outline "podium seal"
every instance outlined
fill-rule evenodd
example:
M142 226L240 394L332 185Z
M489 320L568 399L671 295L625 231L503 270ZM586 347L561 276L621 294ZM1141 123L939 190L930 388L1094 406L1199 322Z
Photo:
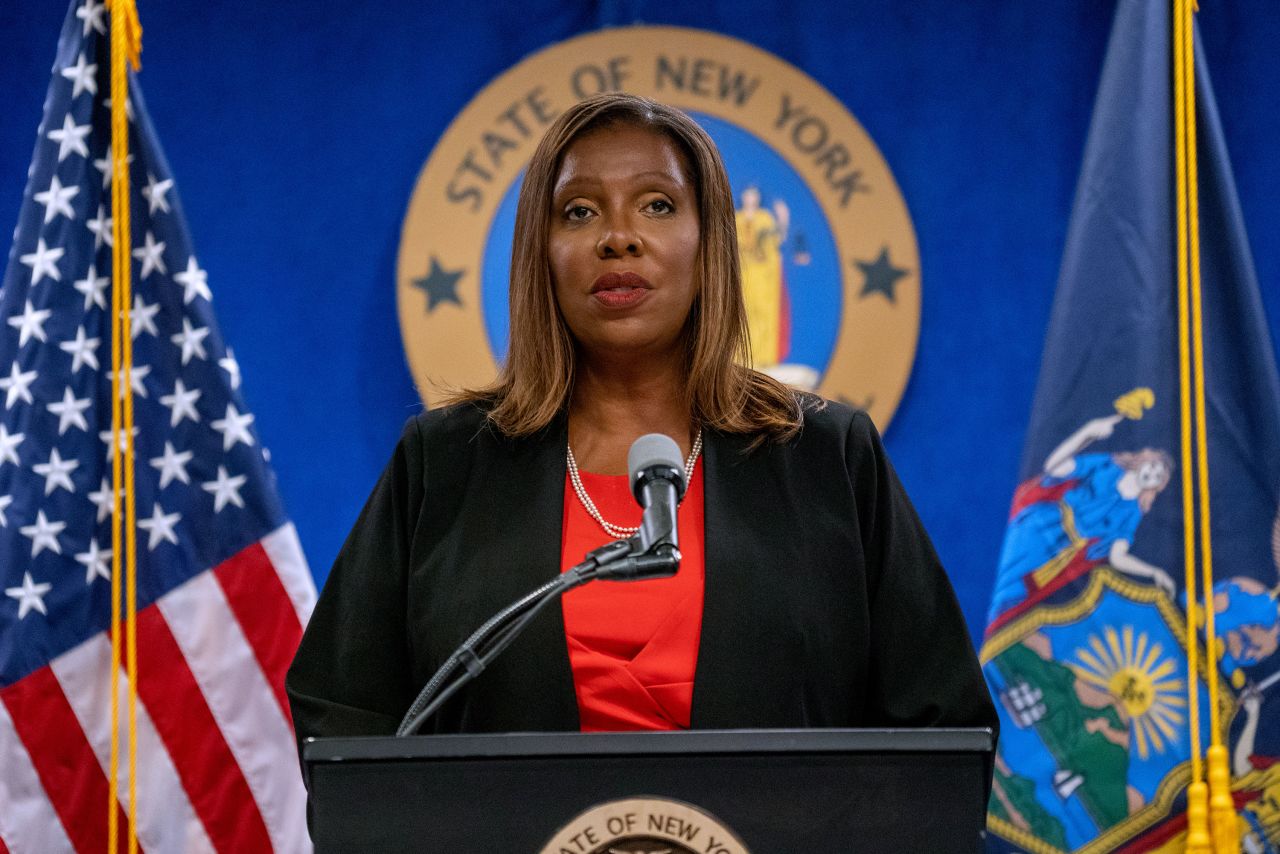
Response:
M717 819L699 808L675 800L653 797L639 797L608 802L593 807L571 820L542 848L540 854L682 854L751 854L741 841Z

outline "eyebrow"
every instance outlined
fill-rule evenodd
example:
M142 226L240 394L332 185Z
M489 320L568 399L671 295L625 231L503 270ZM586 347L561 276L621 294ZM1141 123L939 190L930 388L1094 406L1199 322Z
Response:
M579 176L575 176L563 184L557 184L553 189L553 196L579 186L596 186L601 183L599 179ZM671 184L679 184L679 181L673 181L673 177L669 172L654 170L644 171L629 177L639 182L657 180ZM689 177L682 174L683 182L686 186L691 183Z

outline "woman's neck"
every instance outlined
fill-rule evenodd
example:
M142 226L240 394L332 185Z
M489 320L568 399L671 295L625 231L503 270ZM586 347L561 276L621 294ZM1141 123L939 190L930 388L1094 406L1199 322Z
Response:
M643 364L602 366L582 360L579 364L569 410L569 440L579 469L602 474L626 474L627 451L636 438L647 433L664 433L672 437L686 456L692 445L692 422L685 393L686 380L682 366L645 360Z

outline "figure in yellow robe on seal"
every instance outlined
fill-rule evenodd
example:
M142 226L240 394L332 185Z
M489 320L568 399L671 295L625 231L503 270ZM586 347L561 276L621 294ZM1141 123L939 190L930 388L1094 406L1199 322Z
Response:
M742 192L742 206L735 214L742 268L742 287L750 334L751 357L754 367L762 370L778 364L784 356L783 260L781 247L786 238L790 218L789 209L782 200L775 201L772 212L761 208L761 195L758 187L750 186Z

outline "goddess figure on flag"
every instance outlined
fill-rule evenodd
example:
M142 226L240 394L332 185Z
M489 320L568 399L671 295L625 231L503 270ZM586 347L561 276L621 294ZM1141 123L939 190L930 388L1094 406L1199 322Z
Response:
M1047 595L1104 562L1124 573L1150 580L1172 598L1176 587L1166 571L1130 553L1136 530L1160 492L1169 484L1173 464L1168 452L1147 447L1135 452L1083 453L1088 445L1111 436L1120 420L1133 415L1117 414L1090 420L1054 449L1044 463L1043 472L1021 484L1015 494L1000 560L991 612L992 619L1036 594Z

